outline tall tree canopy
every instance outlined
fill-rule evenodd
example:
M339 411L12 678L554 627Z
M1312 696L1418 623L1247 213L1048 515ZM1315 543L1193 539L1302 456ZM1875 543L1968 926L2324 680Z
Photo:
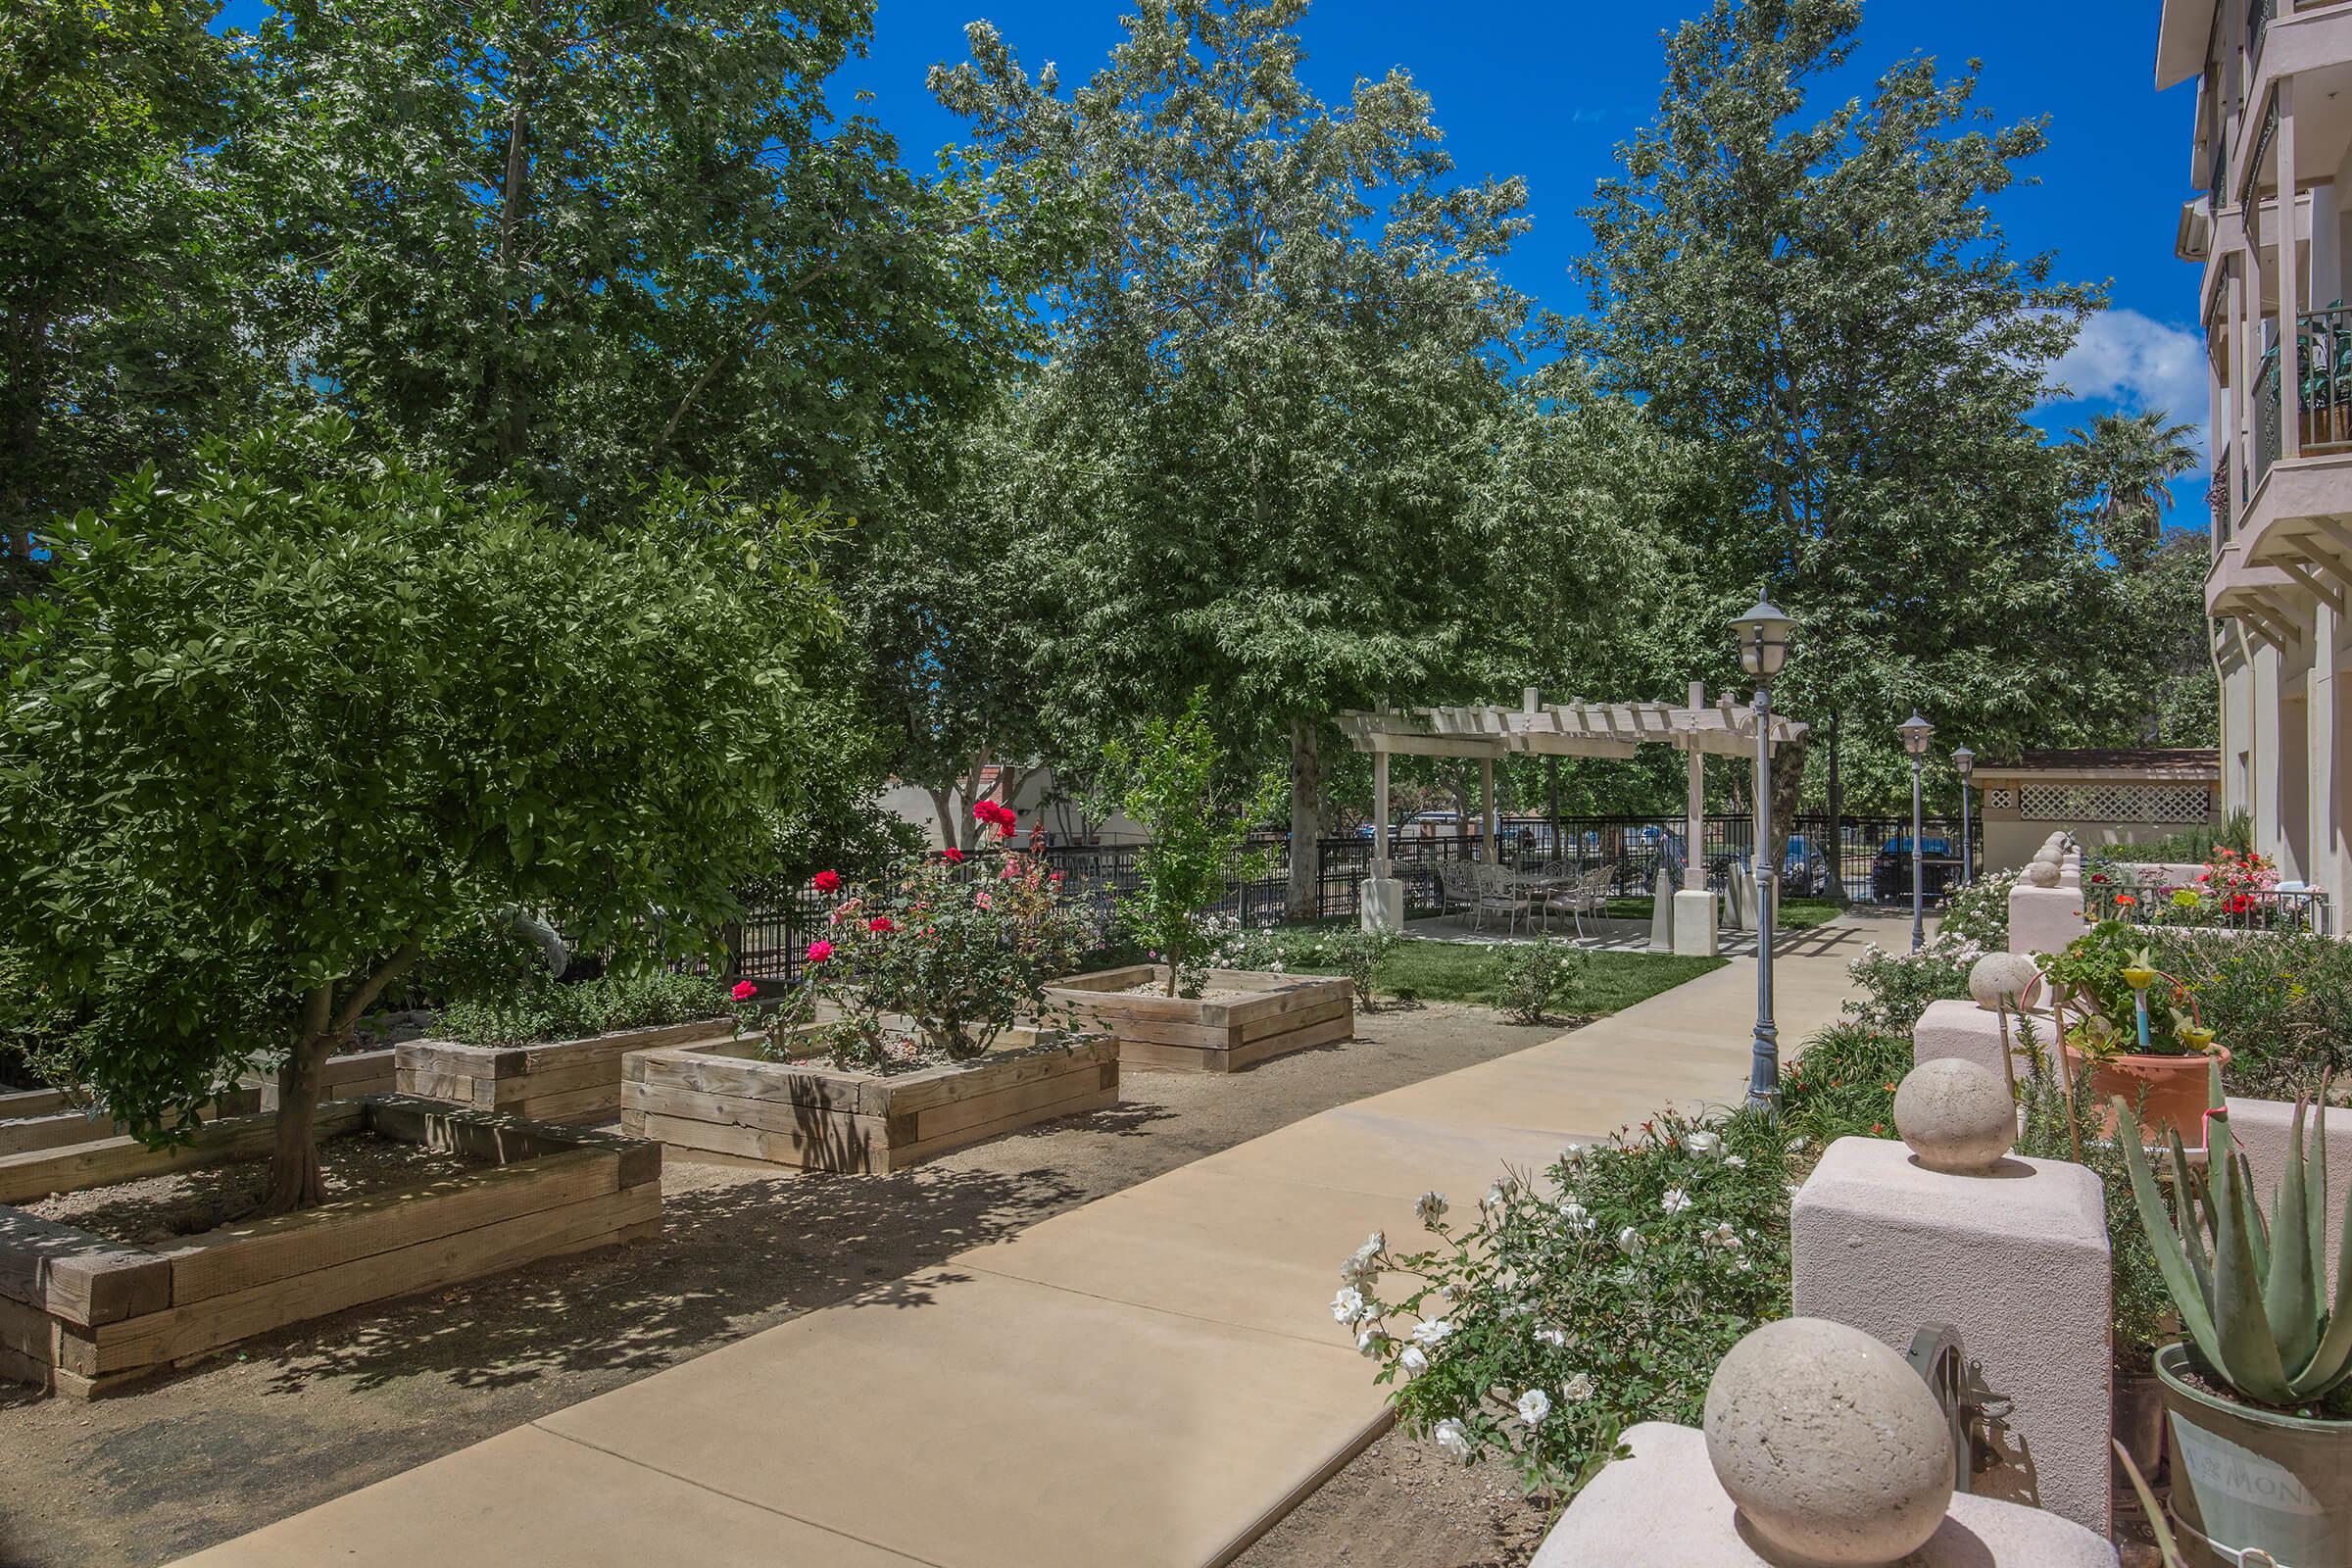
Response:
M19 566L24 528L104 498L116 478L147 461L176 465L197 437L244 408L262 368L238 340L243 256L234 243L245 221L211 151L237 123L247 85L234 48L207 29L214 8L202 0L162 0L132 7L88 0L14 0L0 11L0 542L14 536Z
M1324 722L1335 710L1458 680L1478 621L1465 612L1465 584L1486 579L1477 509L1510 368L1544 330L1531 304L1500 280L1495 264L1527 223L1518 180L1457 181L1426 97L1401 71L1357 83L1345 106L1325 105L1299 81L1301 0L1164 0L1139 6L1105 67L1067 96L1051 69L1033 77L990 26L969 28L970 60L933 74L940 99L972 121L975 165L1092 198L1098 218L1092 252L1050 292L1051 357L1026 387L1039 458L1057 478L1044 515L1058 631L1040 651L1066 721L1174 708L1198 685L1214 693L1220 725L1246 745L1288 744L1293 766L1293 907L1311 898Z
M870 32L871 0L499 1L454 9L419 0L283 0L259 40L260 90L270 111L235 152L269 208L279 270L269 291L275 346L334 399L466 479L517 477L560 507L609 514L653 473L740 478L759 490L865 508L888 489L930 419L987 382L986 354L1003 329L985 257L991 236L956 184L923 185L898 167L893 143L869 119L832 120L826 80Z
M2084 677L2124 613L2120 586L2071 514L2068 464L2025 421L2095 292L2054 280L2051 257L2014 255L1987 206L2044 142L2040 121L1996 127L1972 104L1977 68L1943 79L1931 59L1908 59L1880 75L1870 93L1810 115L1812 89L1853 55L1860 0L1718 0L1670 37L1659 116L1621 149L1624 173L1602 184L1589 213L1597 243L1583 264L1594 310L1591 338L1608 387L1641 396L1662 428L1696 445L1716 494L1689 533L1708 618L1719 624L1763 589L1799 621L1783 706L1827 739L1834 805L1840 741L1875 794L1901 776L1893 727L1914 706L1980 752L2057 740L2107 720Z

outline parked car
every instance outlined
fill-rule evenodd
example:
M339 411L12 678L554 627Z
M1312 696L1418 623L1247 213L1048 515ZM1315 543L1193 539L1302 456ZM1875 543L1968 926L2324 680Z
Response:
M1832 892L1837 872L1833 864L1823 852L1804 835L1792 835L1788 841L1781 869L1778 892L1781 897L1826 897ZM1718 862L1723 869L1735 866L1744 873L1751 864L1750 853L1742 851Z
M1907 833L1886 840L1873 858L1872 892L1874 899L1885 901L1909 901L1913 891L1911 882L1912 841ZM1923 883L1927 899L1939 900L1960 877L1960 862L1949 838L1928 837L1921 840Z

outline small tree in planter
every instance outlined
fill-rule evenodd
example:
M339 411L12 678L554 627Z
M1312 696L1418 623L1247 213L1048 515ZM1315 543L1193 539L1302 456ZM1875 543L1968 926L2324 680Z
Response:
M1099 940L1089 921L1057 896L1060 877L1036 858L1008 850L973 856L954 848L861 886L848 887L830 870L814 879L819 892L845 894L829 912L827 931L804 954L805 983L777 1014L768 1039L780 1054L824 1003L839 1014L816 1033L839 1066L886 1070L933 1059L961 1062L983 1054L1005 1029L1026 1018L1047 1024L1057 1011L1045 990ZM975 819L1009 839L1015 814L986 800L974 806Z
M87 1013L71 1046L74 1071L136 1135L158 1143L253 1064L276 1066L281 1106L266 1207L282 1212L322 1200L313 1117L321 1066L375 1000L445 940L513 906L555 911L580 946L699 945L710 924L732 915L741 845L760 843L770 802L796 789L798 759L818 749L796 669L832 623L833 610L808 566L812 521L671 488L655 497L642 529L597 539L555 525L515 495L471 496L439 474L356 460L348 424L326 419L210 449L188 489L168 492L150 471L127 480L103 516L85 514L58 530L53 587L0 651L10 678L0 724L0 918L35 981Z
M1252 827L1273 812L1284 785L1278 775L1262 775L1237 794L1220 789L1218 772L1221 756L1206 719L1206 689L1196 690L1180 717L1149 719L1134 743L1115 739L1104 750L1108 787L1122 811L1150 834L1137 856L1138 887L1121 901L1121 911L1139 937L1165 958L1168 966L1167 995L1199 996L1205 980L1205 913L1222 896L1228 874L1237 871L1244 881L1262 875L1266 857L1242 853Z

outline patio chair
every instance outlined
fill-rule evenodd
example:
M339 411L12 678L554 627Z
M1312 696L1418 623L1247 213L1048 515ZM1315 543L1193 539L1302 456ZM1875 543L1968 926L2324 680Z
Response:
M1437 874L1441 899L1441 914L1451 913L1455 906L1466 906L1472 910L1473 930L1477 929L1479 889L1476 877L1477 867L1473 862L1451 859L1437 861Z
M1481 863L1477 868L1477 895L1475 907L1479 913L1481 925L1487 915L1503 915L1506 920L1506 936L1515 934L1518 921L1523 915L1531 915L1536 903L1536 893L1529 880L1501 866Z
M1579 938L1583 938L1582 918L1585 913L1592 913L1596 918L1605 915L1614 870L1605 864L1587 868L1571 884L1556 888L1544 903L1546 912L1565 912L1570 914Z

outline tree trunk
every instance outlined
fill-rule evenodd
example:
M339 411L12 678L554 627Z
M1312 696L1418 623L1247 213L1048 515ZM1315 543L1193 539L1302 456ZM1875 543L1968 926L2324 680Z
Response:
M1774 752L1770 782L1773 824L1773 843L1768 847L1770 858L1765 863L1777 869L1785 865L1788 841L1793 831L1801 798L1807 740L1801 737L1777 747Z
M954 787L925 786L931 797L940 824L943 848L957 847L959 843L958 830L954 804Z
M331 988L319 987L309 993L304 1003L301 1039L278 1071L278 1108L265 1214L278 1214L314 1206L325 1200L315 1132L322 1067L337 1038L330 1031Z
M1287 915L1294 920L1310 920L1318 914L1319 832L1319 809L1322 791L1319 721L1296 717L1291 724L1291 838L1287 905Z

